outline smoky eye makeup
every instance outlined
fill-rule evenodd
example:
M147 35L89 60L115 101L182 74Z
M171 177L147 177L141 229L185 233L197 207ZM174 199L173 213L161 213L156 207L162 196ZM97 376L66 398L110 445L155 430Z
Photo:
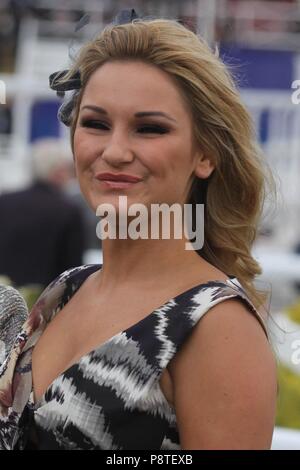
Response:
M79 122L81 127L94 128L100 129L105 128L109 128L109 126L105 123L96 119L85 118L81 118Z
M144 134L149 133L161 134L165 134L170 132L169 128L160 124L146 123L136 124L136 129L138 133ZM109 125L105 122L98 119L86 118L84 117L80 119L80 126L83 127L93 129L97 129L105 131L110 129Z

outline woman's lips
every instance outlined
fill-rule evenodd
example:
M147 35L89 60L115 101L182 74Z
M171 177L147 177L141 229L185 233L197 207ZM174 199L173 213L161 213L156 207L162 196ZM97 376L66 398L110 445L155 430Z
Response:
M137 184L138 182L117 181L108 180L98 180L100 184L101 184L105 187L113 189L124 189L129 188Z
M141 178L134 175L127 174L123 173L117 173L103 172L96 175L96 179L105 187L113 189L124 189L129 188L143 180Z

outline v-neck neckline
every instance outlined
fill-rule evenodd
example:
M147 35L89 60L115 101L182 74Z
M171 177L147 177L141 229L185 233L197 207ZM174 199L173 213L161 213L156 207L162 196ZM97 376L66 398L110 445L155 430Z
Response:
M170 298L165 302L147 314L140 320L131 325L127 328L118 332L102 342L96 347L87 353L83 355L69 367L57 376L47 388L42 396L37 400L34 399L33 383L32 386L32 390L34 405L34 409L36 410L44 404L46 403L45 396L55 383L71 370L72 368L80 365L82 361L99 351L105 346L116 338L124 334L129 330L137 327L154 316L157 311L162 310L171 302L175 305L179 303L181 299L187 296L189 297L192 292L204 287L216 287L222 285L228 286L236 289L240 287L235 284L236 280L238 282L237 278L233 277L225 280L212 280L200 283L189 288ZM62 304L63 293L58 302L60 307L56 312L54 316L51 316L51 320L62 310L81 287L91 274L101 271L103 264L94 265L86 265L85 270L74 274L74 279L72 279L76 286L71 295L66 302ZM77 275L80 279L75 279ZM94 268L98 266L98 270ZM80 274L82 274L82 278L80 278Z
M153 316L157 311L162 310L169 304L172 302L175 305L179 303L181 299L187 296L190 297L190 293L195 290L195 291L205 287L217 287L221 285L230 287L234 289L240 288L240 286L235 284L236 281L239 285L239 282L236 277L235 277L224 280L212 280L200 283L189 288L170 298L150 312L146 314L143 318L139 320L125 329L119 331L115 334L106 340L101 343L95 348L88 353L82 356L82 359L97 351L109 342L116 337L141 324ZM91 274L96 272L100 272L102 268L102 264L97 265L87 265L87 275L83 276L83 278L79 280L78 284L72 293L68 300L56 313L57 314L69 301L81 287ZM100 267L97 269L93 269L89 270L89 267L93 268L96 266ZM80 362L81 358L73 364L75 365Z

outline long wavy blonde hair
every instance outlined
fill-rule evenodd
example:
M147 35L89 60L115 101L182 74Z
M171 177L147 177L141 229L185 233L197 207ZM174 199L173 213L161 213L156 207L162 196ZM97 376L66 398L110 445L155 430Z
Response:
M265 193L266 183L269 179L268 171L256 139L251 118L242 102L231 74L219 56L218 50L213 51L204 40L175 20L161 19L142 20L138 18L131 23L119 25L108 25L92 40L82 47L66 79L79 70L81 76L82 86L74 106L71 119L71 143L72 147L82 94L92 73L107 61L118 60L140 60L159 67L175 79L193 116L194 136L202 151L214 161L215 169L209 179L204 181L195 177L188 203L205 203L205 236L204 247L198 252L202 257L228 275L237 277L256 306L260 306L265 298L264 294L255 288L253 282L256 276L261 273L261 268L251 254L251 247L256 235L258 223L261 215Z

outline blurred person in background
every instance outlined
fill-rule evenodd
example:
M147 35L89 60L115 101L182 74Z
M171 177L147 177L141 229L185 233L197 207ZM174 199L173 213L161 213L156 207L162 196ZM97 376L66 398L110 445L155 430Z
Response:
M71 159L70 154L61 142L56 139L43 139L35 143L32 147L32 156L34 179L33 185L25 189L0 195L0 219L1 223L0 236L0 275L7 275L15 285L39 284L45 286L61 272L82 263L84 247L84 224L80 208L64 194L64 187L71 177L70 168Z
M97 250L101 249L101 239L98 238L96 232L96 227L99 220L94 211L90 207L85 200L80 190L79 184L76 176L73 161L70 164L70 169L71 177L66 183L64 187L64 191L68 198L76 204L80 208L84 224L84 251L93 250Z

